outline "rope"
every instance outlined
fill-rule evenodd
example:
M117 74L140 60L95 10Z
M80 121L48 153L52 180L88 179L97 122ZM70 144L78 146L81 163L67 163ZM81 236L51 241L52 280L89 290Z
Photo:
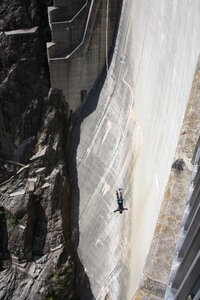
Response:
M107 75L108 73L108 67L109 69L108 64L108 30L109 14L109 0L107 0L107 4L106 19L106 65Z

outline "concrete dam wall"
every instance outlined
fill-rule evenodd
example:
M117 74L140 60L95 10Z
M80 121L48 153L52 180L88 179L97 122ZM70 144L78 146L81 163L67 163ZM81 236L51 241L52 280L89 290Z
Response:
M90 285L90 294L83 284L81 295L83 299L132 299L139 285L145 262L148 253L174 156L197 62L200 50L200 2L196 0L191 1L125 0L123 4L112 61L104 83L95 85L82 108L72 135L72 212L73 238L77 248L79 257L85 269ZM129 209L122 214L112 213L116 208L115 190L120 187L124 189L125 206ZM60 76L58 81L63 81L68 87L68 79L74 90L76 86L73 75L68 74L69 78ZM56 75L50 61L50 69L54 87L62 88L54 80ZM102 1L107 9L109 1ZM80 283L86 279L81 275ZM97 60L99 56L92 56ZM70 68L73 69L73 61Z
M103 68L110 48L112 44L114 26L116 17L116 12L121 0L110 0L108 11L106 1L98 0L86 0L73 3L72 1L54 1L55 6L49 8L49 16L50 26L52 30L52 42L47 44L48 56L51 78L51 86L62 90L67 103L72 111L79 107L86 97Z

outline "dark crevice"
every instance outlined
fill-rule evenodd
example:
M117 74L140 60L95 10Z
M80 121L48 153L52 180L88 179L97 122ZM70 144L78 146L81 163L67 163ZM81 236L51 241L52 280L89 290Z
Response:
M48 224L46 215L44 210L40 202L36 200L34 212L35 218L33 226L33 238L32 251L33 257L36 256L40 257L41 256L44 254L44 249L46 240L47 232L47 224Z
M0 271L2 270L3 266L3 261L8 259L9 258L8 243L8 233L7 229L6 214L5 209L2 207L0 207Z

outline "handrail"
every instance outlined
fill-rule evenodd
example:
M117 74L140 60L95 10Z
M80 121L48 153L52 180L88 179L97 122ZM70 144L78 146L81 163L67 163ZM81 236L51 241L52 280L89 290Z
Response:
M90 8L88 14L87 21L86 23L84 32L82 40L78 46L69 54L65 56L61 57L54 58L50 58L51 62L53 60L61 60L70 58L84 43L88 26L90 19L92 9L94 2L94 0L92 0L90 6ZM88 3L89 0L87 0L85 4L82 8L77 14L76 16L81 12ZM65 23L63 22L57 22L60 23Z
M84 32L83 38L81 42L70 54L65 57L66 58L68 59L70 57L82 46L85 40L87 29L88 29L88 25L90 20L91 13L94 2L94 0L92 0L91 3L89 11L87 20Z

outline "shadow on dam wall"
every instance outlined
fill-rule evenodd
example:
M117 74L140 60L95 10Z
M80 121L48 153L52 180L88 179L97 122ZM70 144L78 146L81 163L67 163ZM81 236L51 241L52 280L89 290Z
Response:
M71 210L72 237L72 241L74 246L76 259L76 279L78 299L86 300L90 300L95 299L90 286L90 282L84 267L79 259L77 251L79 243L79 215L80 197L80 193L78 181L78 168L76 159L77 157L77 150L80 142L81 130L81 125L84 120L85 119L96 110L99 100L99 96L105 82L107 75L106 64L101 73L97 79L93 87L89 93L85 101L81 106L72 116L71 123L72 129L70 137L69 167L70 171L70 188ZM114 51L114 47L111 47L108 58L108 69L111 63ZM116 33L114 36L114 43L116 39Z
M90 282L88 277L82 264L78 256L77 251L79 243L79 214L80 192L78 182L78 175L77 164L76 159L78 146L80 142L81 126L84 119L88 117L91 113L95 111L98 103L100 93L106 78L106 69L105 67L102 73L97 80L95 84L91 90L85 102L79 109L72 118L72 128L70 150L70 177L71 195L70 195L72 210L71 208L72 214L71 216L72 220L72 240L75 248L76 254L76 261L77 287L78 299L89 300L94 299L90 286Z
M69 155L69 163L70 185L71 212L72 241L74 246L76 261L76 283L77 299L86 300L91 300L95 298L92 292L89 277L87 276L85 268L81 262L78 255L79 237L80 232L79 229L79 217L80 197L80 193L78 181L78 168L76 159L77 157L77 152L80 141L81 131L81 125L85 119L95 111L98 105L99 97L107 76L106 63L103 69L89 93L85 101L73 114L70 122L71 122L70 146ZM109 51L108 58L108 70L111 64L114 52L115 44L117 38L117 34L121 15L121 10L123 1L121 1L117 13L115 27L113 35L113 39L111 47Z

